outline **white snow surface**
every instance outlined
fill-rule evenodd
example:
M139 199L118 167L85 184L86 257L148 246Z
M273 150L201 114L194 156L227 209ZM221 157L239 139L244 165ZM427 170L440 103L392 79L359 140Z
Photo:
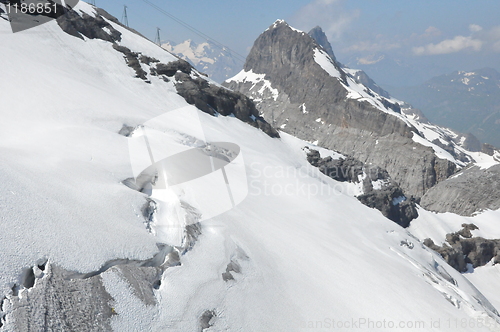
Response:
M194 331L199 329L199 318L205 310L214 310L218 315L209 331L300 331L313 322L369 320L377 322L390 321L399 324L422 321L426 331L442 331L430 322L493 317L493 307L471 283L405 230L336 188L338 183L308 165L302 147L309 145L287 135L275 140L233 117L214 117L196 110L203 125L205 139L210 142L232 142L238 144L245 156L246 178L249 190L247 198L235 208L202 224L202 235L192 250L181 257L182 266L170 268L165 272L160 289L155 294L159 302L158 307L145 307L111 269L103 275L104 285L116 302L112 325L115 330ZM147 197L122 185L121 181L133 175L128 152L128 138L116 134L124 124L139 125L166 112L186 108L193 110L175 91L173 84L151 76L151 84L143 83L125 63L122 54L113 50L110 43L98 40L81 40L66 34L53 22L22 33L12 34L7 21L0 20L2 76L0 82L3 129L0 133L1 222L0 227L0 297L8 292L23 270L44 258L67 269L82 272L97 270L104 262L116 258L145 259L155 254L158 238L146 231L140 210ZM121 44L167 63L177 58L146 40L114 24L124 34ZM179 116L155 129L185 137L198 137L199 131L190 118ZM231 259L240 263L242 273L233 273L235 280L226 282L221 277ZM76 9L92 13L90 5L80 2ZM189 144L172 136L172 146ZM472 331L459 325L454 331ZM374 330L365 325L360 331Z
M472 217L465 217L450 213L434 213L418 208L419 217L412 221L408 229L411 233L422 241L428 238L432 239L434 243L441 246L446 242L446 234L457 232L463 228L462 224L475 224L479 229L470 231L474 237L482 237L488 239L500 239L500 210L493 211L489 210ZM474 284L480 292L487 295L488 299L494 307L500 308L500 293L498 290L498 279L500 276L500 265L493 265L491 261L485 266L474 268L472 273L465 273L464 276Z
M492 294L489 298L490 302L497 308L500 308L500 297L498 294L498 281L500 277L500 264L492 265L490 261L490 263L484 266L475 268L473 273L469 273L465 274L465 277L475 284L474 285L479 289L478 290L486 294Z
M324 70L331 76L333 77L340 78L341 76L340 72L338 70L334 65L332 60L328 54L323 50L317 48L315 49L314 50L314 59L321 67Z

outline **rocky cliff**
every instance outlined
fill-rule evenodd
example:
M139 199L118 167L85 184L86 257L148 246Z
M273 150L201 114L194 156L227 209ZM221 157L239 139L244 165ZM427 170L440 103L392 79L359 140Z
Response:
M486 209L496 210L500 208L499 192L500 184L500 164L486 169L475 166L464 170L456 175L432 188L422 197L421 204L425 209L436 212L453 212L462 215L471 216Z

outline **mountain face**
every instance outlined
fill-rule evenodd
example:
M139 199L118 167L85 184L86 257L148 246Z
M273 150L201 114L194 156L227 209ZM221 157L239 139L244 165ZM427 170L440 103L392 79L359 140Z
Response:
M461 132L472 133L482 141L500 147L500 74L493 68L484 68L468 72L464 71L456 71L450 74L435 77L421 85L407 88L396 89L394 93L421 109L433 123L449 127Z
M479 319L474 327L457 324L452 331L488 331L499 326L500 295L495 279L500 270L499 235L494 226L500 211L488 211L471 218L452 214L431 213L415 205L386 169L311 143L283 132L278 134L259 114L254 103L247 97L214 84L192 66L117 22L116 18L82 1L56 19L24 33L12 33L8 20L0 19L1 102L0 161L0 318L0 332L27 331L260 331L293 332L308 329L342 329L346 321L364 331L373 331L373 326L416 326L425 331L439 331L444 324ZM375 129L358 117L381 111L399 113L395 100L365 97L373 91L360 89L368 104L360 106L352 101L345 122ZM436 140L436 145L421 137L421 142L456 165L450 154L462 146L443 140L453 132L415 121L414 127ZM401 139L409 130L387 115L381 116L402 146L419 147ZM471 176L477 175L475 167L495 172L494 150L470 168ZM357 88L354 79L347 72L337 76L339 100L345 100L341 87ZM264 93L275 93L264 74L254 76ZM411 219L406 229L393 221ZM409 113L414 119L419 115L403 107L401 114ZM464 158L479 158L480 154L469 153Z
M240 70L241 66L238 60L234 58L230 52L221 48L212 42L208 41L200 44L195 43L191 40L176 44L169 41L161 46L168 51L191 63L195 68L209 76L213 80L217 82L222 82L235 74Z
M264 118L283 131L319 145L351 156L364 163L376 165L387 171L408 197L414 197L418 203L431 188L444 181L471 162L481 162L483 157L494 163L499 160L498 151L490 151L491 156L475 153L466 149L476 144L471 143L474 139L428 123L405 103L389 97L383 90L382 95L362 83L364 81L373 86L374 82L357 71L344 67L328 55L329 44L316 28L309 34L296 30L283 21L278 20L256 40L247 60L243 71L225 82L225 86L244 93L253 99ZM476 209L480 210L491 206L475 198L474 188L464 195L477 203ZM325 48L310 36L318 36ZM496 193L493 200L498 201L500 197Z

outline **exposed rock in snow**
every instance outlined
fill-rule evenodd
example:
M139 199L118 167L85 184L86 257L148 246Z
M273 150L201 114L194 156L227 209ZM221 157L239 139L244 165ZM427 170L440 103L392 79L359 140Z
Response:
M3 305L6 309L6 328L12 331L30 331L41 330L54 331L58 330L79 331L111 331L109 320L113 316L112 299L107 292L99 276L87 279L67 279L64 270L54 265L47 265L43 271L37 271L40 275L31 289L23 289L19 294L10 296L5 300Z
M240 93L234 92L213 84L209 84L206 80L198 78L194 79L185 73L177 73L175 77L176 81L176 87L179 94L185 98L188 103L194 105L206 113L213 115L220 114L226 116L233 115L237 118L251 125L260 129L272 137L279 137L279 133L261 117L252 101L247 97Z
M423 244L436 251L453 267L460 272L467 272L469 263L474 268L486 265L493 260L493 264L500 264L500 240L495 240L485 239L481 237L473 237L471 230L475 230L479 228L473 224L462 224L463 229L454 233L447 234L446 239L448 244L445 243L441 246L436 245L431 239L426 239Z
M58 18L57 21L62 30L69 34L82 39L85 37L91 39L99 39L110 42L116 42L121 40L122 34L118 31L98 13L94 13L94 15L90 15L84 12L77 13L74 9L65 9L66 13Z
M392 180L387 172L379 167L371 165L367 165L351 157L332 159L331 157L321 158L319 151L314 150L310 150L307 155L308 162L313 166L318 167L322 173L335 180L342 182L361 182L363 186L363 190L361 194L357 196L358 200L368 207L381 211L384 216L402 226L403 227L408 227L411 221L419 216L418 215L414 199L406 197L401 188Z

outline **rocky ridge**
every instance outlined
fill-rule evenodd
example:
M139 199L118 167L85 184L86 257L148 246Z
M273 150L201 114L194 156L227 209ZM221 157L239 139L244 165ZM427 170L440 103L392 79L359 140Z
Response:
M318 145L351 155L363 162L370 162L384 168L409 194L420 197L431 187L455 173L456 165L450 161L437 158L431 149L415 143L411 138L418 130L398 117L391 114L396 112L383 106L386 111L381 111L373 106L367 99L359 100L348 98L349 91L345 87L348 77L337 62L333 61L334 69L338 71L338 77L333 77L322 68L315 60L315 50L323 49L308 34L294 30L286 22L278 21L257 39L247 59L244 69L246 73L265 75L265 80L280 93L274 97L269 89L263 89L253 81L236 76L225 83L227 87L245 93L257 102L257 106L267 120L288 133L308 141L318 141ZM396 105L388 100L380 98L390 104ZM261 96L252 93L262 91ZM398 157L405 154L404 159Z
M78 12L69 7L65 7L65 14L57 18L57 22L63 31L77 38L100 39L111 43L114 50L123 54L126 65L132 68L136 73L135 77L142 80L146 83L151 83L150 76L161 77L165 82L174 81L179 95L185 98L188 103L194 105L203 111L214 116L218 115L229 116L233 115L240 120L260 129L272 137L279 137L278 132L260 115L252 101L241 93L230 91L208 80L205 75L195 70L191 64L184 60L180 60L165 64L154 58L140 52L132 50L120 44L121 38L121 33L114 29L109 22L117 24L117 20L102 9L96 10L93 16L83 12ZM128 29L135 33L133 29Z

